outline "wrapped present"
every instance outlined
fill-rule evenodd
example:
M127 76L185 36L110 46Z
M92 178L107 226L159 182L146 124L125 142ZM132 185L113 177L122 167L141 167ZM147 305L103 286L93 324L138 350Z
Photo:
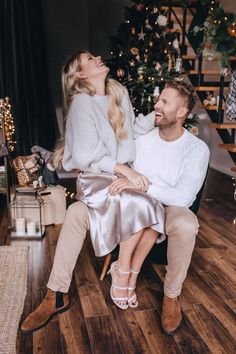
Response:
M18 182L20 186L24 186L30 184L36 179L38 179L39 175L39 169L35 163L37 161L32 161L32 156L17 156L17 157L13 159L13 165L16 177Z

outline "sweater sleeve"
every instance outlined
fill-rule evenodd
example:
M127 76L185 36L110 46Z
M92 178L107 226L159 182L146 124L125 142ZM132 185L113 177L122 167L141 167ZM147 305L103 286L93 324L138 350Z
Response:
M134 125L133 128L133 135L134 139L136 139L142 135L146 134L154 128L155 115L154 111L145 116L141 112L135 119L135 116L131 102L129 96L127 89L124 89L124 91L128 107L129 112L132 118L132 121Z
M68 116L66 127L66 139L65 150L63 160L63 166L67 171L74 169L86 170L91 167L99 172L102 171L114 173L116 161L111 158L103 142L99 138L95 123L92 117L89 99L81 95L80 95L73 100Z
M190 207L194 201L198 192L200 190L205 178L208 166L209 160L209 150L206 144L202 144L201 149L197 149L186 157L185 165L181 176L176 186L171 187L166 184L166 186L160 185L156 182L150 185L147 193L154 197L158 200L163 204L168 206L173 205L186 207Z

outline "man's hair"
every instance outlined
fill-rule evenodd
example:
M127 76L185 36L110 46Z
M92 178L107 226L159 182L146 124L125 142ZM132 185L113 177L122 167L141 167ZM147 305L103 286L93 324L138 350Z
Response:
M172 88L178 91L179 95L183 97L187 98L188 109L189 111L190 112L193 108L196 102L196 95L194 89L192 85L180 79L176 78L176 79L166 83L165 88Z

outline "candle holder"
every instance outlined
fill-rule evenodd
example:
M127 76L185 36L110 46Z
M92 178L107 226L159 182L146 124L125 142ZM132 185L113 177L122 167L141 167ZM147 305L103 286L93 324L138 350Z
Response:
M34 239L42 239L45 233L45 226L42 220L42 208L44 204L43 198L39 195L37 191L30 188L23 188L16 191L14 198L10 203L11 227L11 238Z

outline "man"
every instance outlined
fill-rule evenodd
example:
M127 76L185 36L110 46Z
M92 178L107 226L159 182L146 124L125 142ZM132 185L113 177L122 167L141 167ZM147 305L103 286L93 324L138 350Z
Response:
M152 183L146 192L161 201L166 207L166 234L168 238L168 261L167 272L164 285L164 297L162 313L162 326L166 333L171 333L177 329L182 320L181 311L178 299L189 267L199 225L196 217L189 209L202 185L206 174L209 158L209 150L205 143L191 134L182 127L185 119L195 104L195 97L192 86L182 81L176 80L167 85L155 106L155 116L147 120L144 132L141 121L139 134L143 131L143 135L136 140L137 156L133 167L145 175ZM69 303L67 292L69 288L73 270L84 241L89 224L87 207L78 201L69 207L58 242L52 271L47 285L48 289L46 297L36 310L24 321L21 327L22 331L29 332L41 327L55 314L68 309ZM111 194L122 193L126 188L135 188L127 179L121 178L111 184L110 189ZM154 121L159 128L153 129Z
M234 71L232 75L231 82L229 88L229 90L226 101L226 117L230 120L236 120L236 71Z

